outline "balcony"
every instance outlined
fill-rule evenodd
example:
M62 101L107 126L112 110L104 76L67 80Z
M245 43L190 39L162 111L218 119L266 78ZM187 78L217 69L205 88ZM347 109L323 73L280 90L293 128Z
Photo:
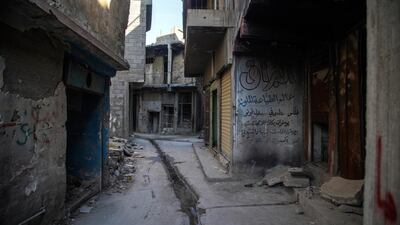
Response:
M186 26L185 66L185 77L192 77L201 76L204 72L204 70L210 58L210 54L222 43L225 36L226 30L230 27L234 27L233 11L229 10L194 9L187 9Z

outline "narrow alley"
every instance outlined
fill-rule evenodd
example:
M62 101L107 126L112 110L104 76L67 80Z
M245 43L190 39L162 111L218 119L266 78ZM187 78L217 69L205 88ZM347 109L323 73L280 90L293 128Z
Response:
M180 202L174 193L173 186L169 177L166 169L155 147L148 140L140 139L134 140L140 145L144 147L143 150L138 150L139 157L136 161L136 170L133 183L125 190L120 193L106 192L98 196L93 208L90 213L82 214L72 220L72 224L77 225L97 225L120 224L141 224L145 225L160 224L183 225L189 225L189 217L182 211Z
M178 136L168 137L143 135L151 138L150 140L139 138L133 140L144 148L137 151L135 179L131 186L120 193L112 193L106 192L100 195L93 205L93 209L89 213L79 214L71 220L73 225L132 224L164 224L191 225L198 224L209 225L228 224L232 225L249 224L271 224L304 225L315 224L312 220L299 211L299 206L292 190L280 187L270 188L256 186L257 179L252 179L237 181L223 177L222 168L215 168L214 173L220 173L221 181L207 181L206 175L201 170L201 164L196 155L193 144L201 145L202 141L194 137L183 138ZM178 178L179 185L174 184Z
M2 0L0 11L0 225L369 225L400 225L400 4L400 0Z

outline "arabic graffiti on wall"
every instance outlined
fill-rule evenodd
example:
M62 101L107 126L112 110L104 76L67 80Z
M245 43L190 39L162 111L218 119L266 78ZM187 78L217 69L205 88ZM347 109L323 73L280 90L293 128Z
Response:
M297 82L296 77L290 66L286 66L274 63L264 59L248 58L244 58L238 62L239 64L238 77L239 81L237 105L238 106L239 128L239 134L243 142L251 140L254 142L266 142L278 144L295 144L299 141L301 133L299 126L299 120L301 122L301 112L302 108L301 103L296 103L296 88Z

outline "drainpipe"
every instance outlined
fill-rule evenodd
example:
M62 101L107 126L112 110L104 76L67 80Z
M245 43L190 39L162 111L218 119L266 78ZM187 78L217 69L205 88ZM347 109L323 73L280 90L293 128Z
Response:
M168 45L168 70L167 79L168 87L171 83L172 75L172 50L170 42Z

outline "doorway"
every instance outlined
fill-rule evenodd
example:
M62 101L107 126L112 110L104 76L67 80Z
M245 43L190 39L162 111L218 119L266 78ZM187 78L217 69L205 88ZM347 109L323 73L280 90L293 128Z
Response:
M159 114L161 113L157 112L149 112L149 133L158 133L159 131Z
M66 165L67 179L67 194L66 199L67 205L72 207L79 203L80 199L99 191L101 187L102 165L102 143L101 136L102 124L102 96L94 94L73 88L67 88L67 120L66 124L67 136Z
M314 68L316 71L312 73L311 78L311 122L312 154L312 161L317 163L322 166L326 169L328 169L328 146L329 118L330 106L329 108L330 97L329 92L330 94L330 70L324 66L321 68Z
M138 110L138 98L139 98L137 93L132 93L131 91L130 102L130 129L130 133L138 131L137 130L137 126Z

